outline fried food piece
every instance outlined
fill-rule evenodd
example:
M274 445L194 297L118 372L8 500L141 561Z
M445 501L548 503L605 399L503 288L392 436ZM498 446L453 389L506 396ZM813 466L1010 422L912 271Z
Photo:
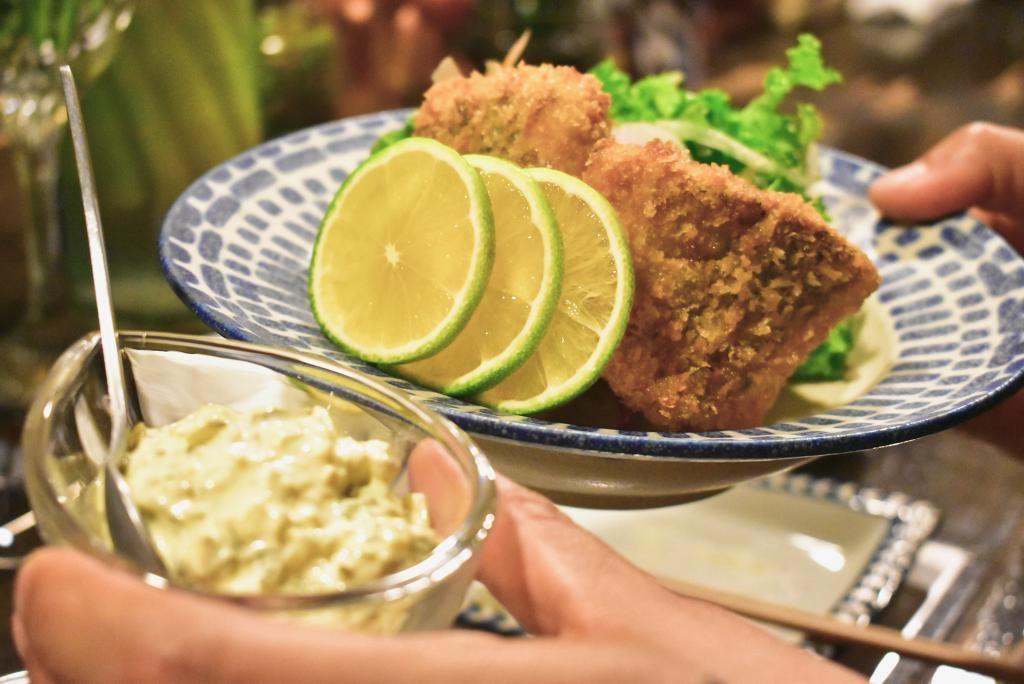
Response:
M599 81L572 68L547 65L494 66L485 74L475 72L467 77L450 78L434 85L426 92L423 103L415 117L415 134L433 138L463 153L478 153L498 156L523 166L548 166L579 176L594 144L610 135L611 126L608 116L610 96L603 91Z
M726 167L693 163L680 147L660 140L640 146L607 141L596 146L582 177L614 204L630 240L636 279L634 306L627 332L603 376L621 401L660 429L701 431L759 426L791 374L837 323L857 311L866 297L879 286L879 275L866 256L822 220L815 210L795 195L761 190L732 174Z

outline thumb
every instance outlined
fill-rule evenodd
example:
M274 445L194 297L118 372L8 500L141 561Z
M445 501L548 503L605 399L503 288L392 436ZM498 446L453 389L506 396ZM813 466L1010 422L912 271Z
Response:
M874 184L870 192L871 199L885 215L902 220L925 220L974 207L1024 222L1024 141L1024 131L978 122L961 127L944 139L917 161L889 172Z
M601 541L577 525L545 497L499 477L498 483L499 501L496 522L483 553L479 578L530 632L539 635L604 634L631 632L650 620L642 607L671 605L676 598L640 570L619 556Z

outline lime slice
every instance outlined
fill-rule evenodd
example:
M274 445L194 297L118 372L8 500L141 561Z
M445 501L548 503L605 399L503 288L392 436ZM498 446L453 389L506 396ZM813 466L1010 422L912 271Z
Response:
M563 252L560 234L549 204L539 185L524 171L509 162L488 156L470 155L464 158L481 173L490 198L495 228L495 262L485 293L468 323L452 342L434 356L390 369L400 375L449 395L469 394L494 385L523 364L538 347L555 310L562 283Z
M614 209L602 195L579 179L551 169L532 169L528 172L538 181L548 198L561 230L565 254L561 297L549 327L537 349L524 365L494 387L475 396L480 403L510 413L532 413L564 403L581 393L597 379L620 341L629 318L633 293L633 270L628 246Z
M379 363L401 363L429 356L447 345L467 323L485 290L494 258L494 232L489 200L481 177L458 153L438 142L423 138L408 138L370 157L345 180L323 218L310 266L310 295L312 310L324 333L344 350L364 360Z

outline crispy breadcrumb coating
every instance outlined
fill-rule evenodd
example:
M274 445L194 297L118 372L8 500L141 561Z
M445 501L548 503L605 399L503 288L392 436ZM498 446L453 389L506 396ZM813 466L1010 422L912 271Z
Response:
M606 141L596 146L582 177L616 207L631 244L636 280L634 305L627 333L603 375L619 399L660 429L701 431L750 427L760 425L790 375L837 323L855 312L879 283L878 273L865 255L824 222L816 212L797 195L760 190L723 167L692 162L680 147L658 140L639 146Z
M608 116L610 98L596 78L568 67L518 65L513 67L493 65L486 74L475 72L467 77L457 77L438 82L426 92L423 103L415 117L415 134L436 139L463 153L478 153L498 156L523 166L548 166L579 176L593 145L610 135L611 126Z

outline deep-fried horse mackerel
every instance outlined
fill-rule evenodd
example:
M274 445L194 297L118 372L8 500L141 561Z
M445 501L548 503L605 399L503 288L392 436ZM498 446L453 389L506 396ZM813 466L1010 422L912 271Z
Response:
M486 75L478 73L439 82L429 89L415 118L416 134L434 138L464 153L477 153L498 156L523 166L548 166L579 176L594 144L610 135L611 125L608 115L610 100L597 79L569 67L541 66L495 66Z
M879 286L879 275L866 256L826 223L812 207L794 194L760 190L722 166L694 163L680 146L658 140L640 146L605 141L594 148L582 177L613 203L629 236L636 278L635 301L627 332L603 375L615 393L630 409L642 412L651 423L661 428L704 431L759 426L790 376L836 324L857 311L866 297Z

